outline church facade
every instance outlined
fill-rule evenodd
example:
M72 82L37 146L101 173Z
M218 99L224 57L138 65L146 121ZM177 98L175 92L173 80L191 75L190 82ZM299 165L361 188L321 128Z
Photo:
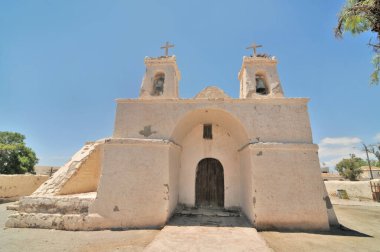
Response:
M234 100L217 87L207 87L192 99L181 99L178 94L181 75L174 56L164 56L156 58L145 58L146 71L141 87L139 99L116 99L117 107L113 137L88 143L64 166L32 195L20 200L18 213L10 216L6 225L10 227L33 227L75 230L93 230L107 228L139 228L163 226L179 207L239 209L257 229L328 230L331 225L338 224L321 177L317 145L313 144L306 98L288 98L284 96L277 72L277 60L273 57L255 54L244 58L238 77L240 84L240 97Z

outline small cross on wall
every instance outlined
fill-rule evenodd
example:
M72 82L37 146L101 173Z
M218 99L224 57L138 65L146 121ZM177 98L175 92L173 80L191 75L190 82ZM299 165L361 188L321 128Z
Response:
M263 45L258 45L255 43L251 44L249 47L245 48L248 49L246 50L253 49L253 55L251 56L256 57L257 57L257 48L263 47L261 46Z
M164 49L165 49L165 57L168 57L169 56L168 53L169 48L173 48L174 46L175 45L171 45L169 42L165 42L167 43L159 48Z

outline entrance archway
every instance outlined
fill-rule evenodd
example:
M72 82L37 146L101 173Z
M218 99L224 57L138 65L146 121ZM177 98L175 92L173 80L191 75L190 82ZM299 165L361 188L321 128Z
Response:
M200 161L197 166L196 177L196 203L195 201L197 207L214 208L224 208L224 174L223 167L219 160L212 158L205 158Z

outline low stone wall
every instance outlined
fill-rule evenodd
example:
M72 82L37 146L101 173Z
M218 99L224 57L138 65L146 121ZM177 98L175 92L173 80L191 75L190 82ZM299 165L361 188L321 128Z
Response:
M19 197L23 196L27 196L31 194L43 183L50 177L46 175L0 175L0 198L13 198L17 199Z
M325 181L326 188L329 196L333 196L337 197L337 189L346 190L347 193L349 198L355 198L372 200L372 194L370 185L370 181Z

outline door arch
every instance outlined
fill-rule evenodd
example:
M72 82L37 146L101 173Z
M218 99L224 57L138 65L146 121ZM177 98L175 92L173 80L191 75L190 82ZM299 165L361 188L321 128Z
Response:
M196 200L195 204L197 207L214 208L224 208L224 172L223 167L219 160L212 158L205 158L200 161L197 166L196 175Z

